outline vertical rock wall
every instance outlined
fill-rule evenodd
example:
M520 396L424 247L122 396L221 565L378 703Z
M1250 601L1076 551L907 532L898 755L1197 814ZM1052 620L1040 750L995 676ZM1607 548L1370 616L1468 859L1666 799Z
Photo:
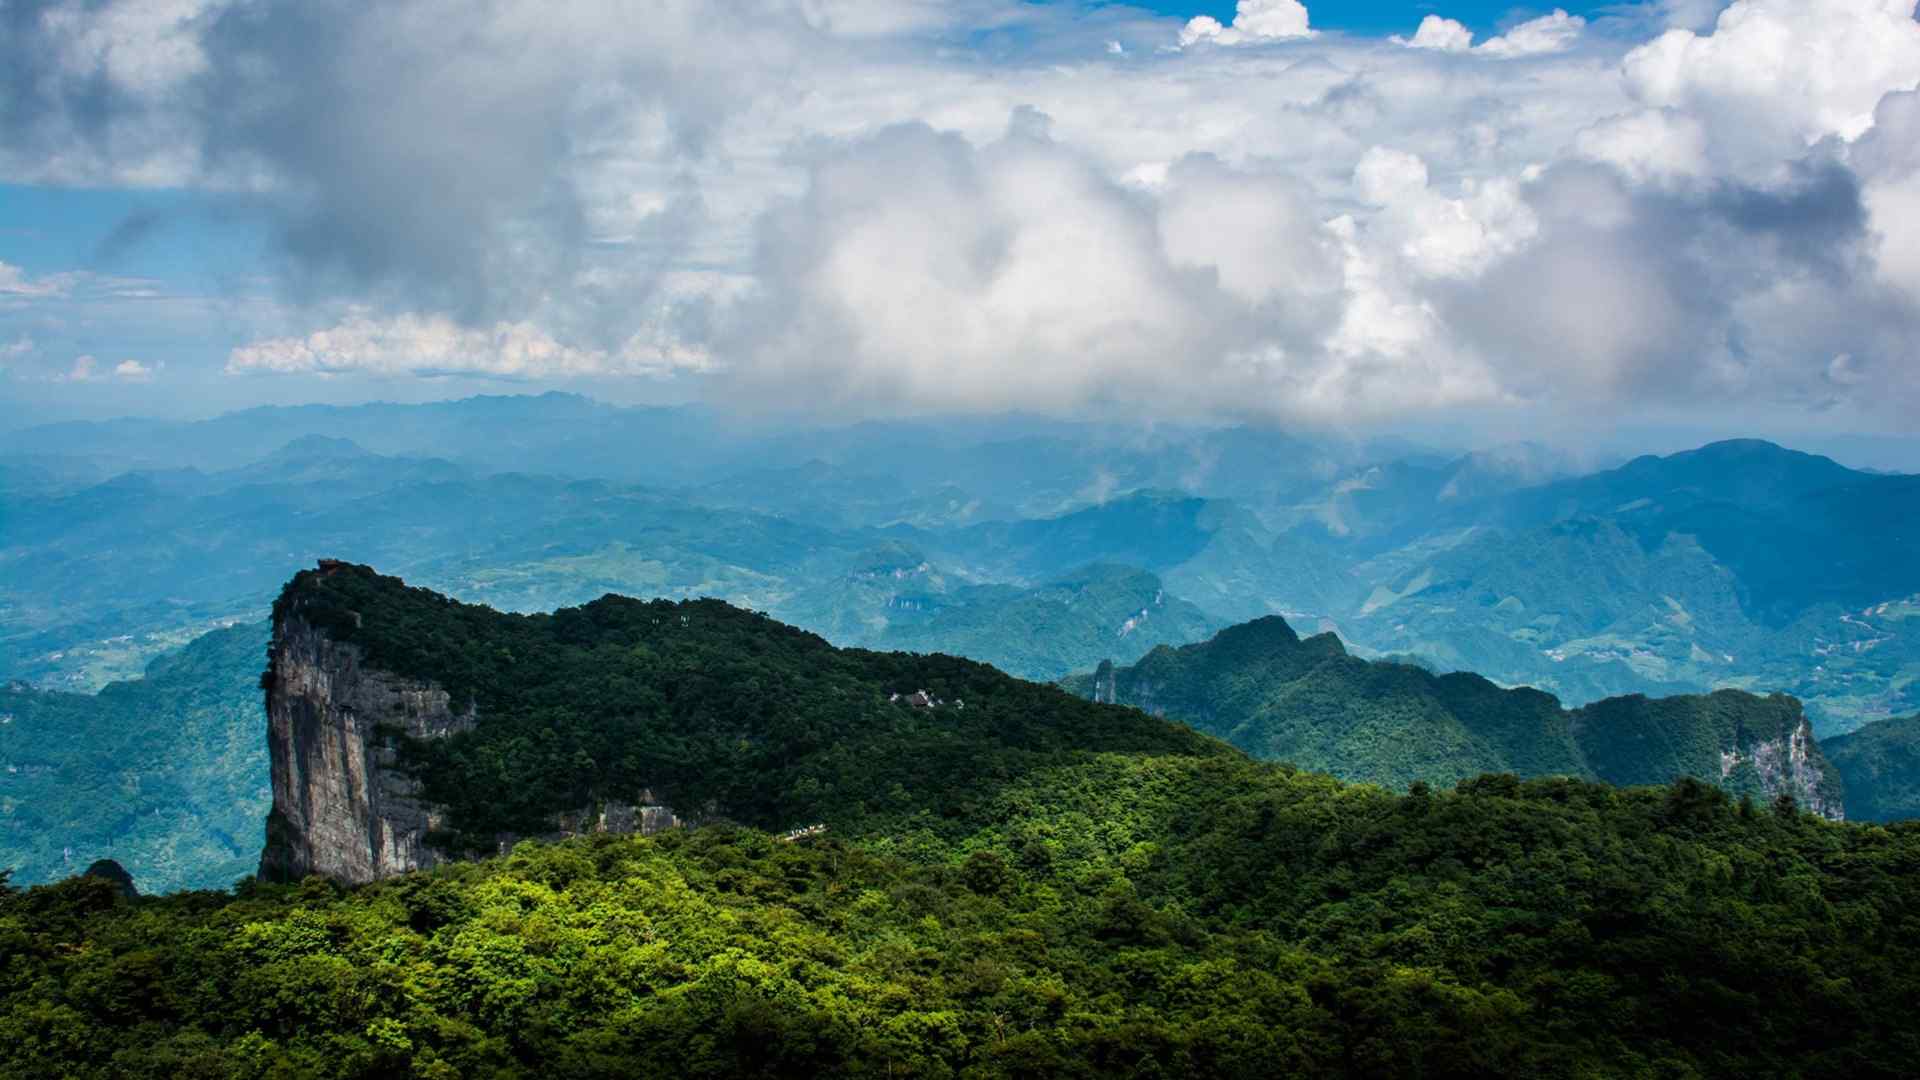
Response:
M446 689L368 666L359 647L333 640L291 611L276 622L266 686L272 798L260 876L274 880L293 880L316 874L347 883L363 883L439 864L451 856L427 843L427 834L445 827L444 811L421 798L419 783L398 767L395 732L414 739L446 738L471 729L478 720L472 709L456 715ZM543 839L604 832L652 834L686 822L643 790L634 802L610 801L557 816ZM521 837L504 834L494 839L502 852Z

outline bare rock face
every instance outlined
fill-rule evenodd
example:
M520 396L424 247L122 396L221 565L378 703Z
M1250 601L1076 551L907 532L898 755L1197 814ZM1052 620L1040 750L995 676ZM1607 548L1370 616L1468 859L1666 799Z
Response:
M293 611L276 620L266 687L272 794L260 874L269 880L292 880L315 874L351 884L364 883L439 864L453 857L428 843L428 835L446 827L444 810L422 799L418 782L399 767L396 734L419 740L447 738L475 727L476 712L454 713L446 689L368 666L358 646L333 640ZM544 839L602 832L651 834L685 823L644 790L635 802L609 802L558 816ZM503 834L495 839L502 852L522 837Z
M1844 809L1840 786L1834 782L1834 771L1817 747L1811 723L1802 716L1797 726L1783 737L1754 741L1721 752L1721 775L1724 781L1743 765L1749 766L1758 774L1763 791L1769 796L1792 795L1802 809L1829 820L1844 820Z
M425 843L426 834L443 826L439 813L418 798L418 784L397 768L392 737L379 729L389 726L413 738L443 738L473 727L474 714L454 715L445 689L365 667L358 647L335 642L294 614L275 623L267 690L272 799L261 876L288 881L314 873L351 883L367 882L439 863L445 857Z

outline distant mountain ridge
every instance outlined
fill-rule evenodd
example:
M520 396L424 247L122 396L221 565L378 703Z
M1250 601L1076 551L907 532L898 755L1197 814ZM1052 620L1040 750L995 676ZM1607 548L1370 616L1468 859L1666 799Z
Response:
M1330 632L1302 639L1278 616L1228 628L1206 643L1156 649L1131 666L1101 665L1095 672L1063 680L1063 686L1094 701L1131 705L1216 735L1262 759L1285 761L1340 777L1404 788L1416 782L1451 784L1482 773L1511 772L1524 776L1570 775L1626 786L1662 784L1687 775L1764 801L1786 795L1822 816L1843 817L1840 775L1822 753L1799 702L1784 695L1762 697L1731 690L1700 696L1611 698L1568 711L1550 694L1526 688L1504 689L1479 676L1465 673L1438 675L1415 666L1354 658Z

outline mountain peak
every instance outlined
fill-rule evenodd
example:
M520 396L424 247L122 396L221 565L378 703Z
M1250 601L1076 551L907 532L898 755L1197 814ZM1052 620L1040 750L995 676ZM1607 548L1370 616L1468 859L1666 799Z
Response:
M1299 636L1285 619L1277 615L1270 615L1223 629L1213 640L1213 646L1236 650L1291 648L1300 642Z

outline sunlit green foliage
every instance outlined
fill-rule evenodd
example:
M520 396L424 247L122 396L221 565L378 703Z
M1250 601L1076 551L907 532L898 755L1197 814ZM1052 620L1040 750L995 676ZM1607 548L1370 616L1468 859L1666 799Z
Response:
M1907 1012L1920 984L1920 829L1843 826L1739 804L1703 784L1624 791L1578 782L1484 777L1453 792L1400 796L1231 758L1098 756L1023 777L990 797L992 825L952 842L930 828L787 844L742 828L520 845L510 856L344 891L323 881L125 901L104 881L79 879L0 898L0 1073L16 1077L755 1076L1357 1076L1900 1076L1920 1054Z

